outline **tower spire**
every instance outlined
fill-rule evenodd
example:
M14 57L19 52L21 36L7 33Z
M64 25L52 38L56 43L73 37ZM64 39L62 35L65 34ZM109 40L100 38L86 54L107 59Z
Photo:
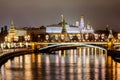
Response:
M13 20L11 20L9 32L9 35L13 37L14 35L15 37L15 30Z
M10 28L14 28L14 23L12 19L11 21Z
M65 21L63 15L61 15L62 19L62 32L61 32L64 36L64 41L67 41L67 33Z
M66 33L67 32L66 29L64 17L65 16L61 15L62 19L62 33Z
M66 31L65 21L64 17L65 16L61 15L62 19L62 29L65 29Z
M80 19L80 29L84 29L84 16L81 16Z
M64 19L63 13L61 16L62 20L61 19L62 23Z

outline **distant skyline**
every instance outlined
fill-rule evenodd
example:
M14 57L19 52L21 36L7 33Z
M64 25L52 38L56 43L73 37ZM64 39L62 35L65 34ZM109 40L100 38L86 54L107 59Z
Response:
M5 25L9 26L10 25L10 21L13 20L14 22L15 27L24 27L28 26L35 27L39 27L43 25L46 26L46 25L55 24L59 23L61 20L61 14L63 14L67 23L70 24L75 24L75 21L80 19L80 15L84 15L85 19L85 23L90 22L94 29L96 30L101 29L105 29L106 25L109 25L110 28L116 31L120 31L120 0L0 0L0 27L2 27Z

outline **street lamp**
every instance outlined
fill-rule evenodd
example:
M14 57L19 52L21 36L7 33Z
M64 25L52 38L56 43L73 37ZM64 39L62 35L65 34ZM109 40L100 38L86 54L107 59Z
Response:
M65 38L63 34L61 34L61 40L64 41L64 37Z
M82 39L81 38L81 35L79 34L77 34L78 40Z
M38 35L38 38L37 40L39 43L40 39L40 35Z
M9 36L5 36L5 47L6 45L9 49L11 46L10 44L11 40Z
M30 35L27 35L24 37L26 42L25 45L26 43L26 47L28 47L28 43L30 40Z
M120 41L120 34L119 32L117 36L119 41Z
M101 34L101 38L103 42L105 38L105 34Z
M45 38L47 42L49 39L49 35L46 35Z
M18 46L17 45L17 41L18 43L19 37L18 36L14 36L14 40L15 44L14 42L14 47Z
M88 34L85 34L85 39L88 40L89 36Z
M55 38L55 40L58 41L58 35L56 33Z
M73 37L70 33L69 37L70 41L74 38Z
M96 42L98 39L99 35L98 34L94 34L95 40Z

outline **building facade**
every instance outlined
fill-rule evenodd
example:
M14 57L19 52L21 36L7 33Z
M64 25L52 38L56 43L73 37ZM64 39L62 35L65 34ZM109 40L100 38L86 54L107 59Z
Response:
M85 25L84 20L84 16L81 16L80 21L77 21L75 26L71 25L69 25L66 23L64 18L62 14L62 19L60 23L58 24L48 25L46 28L46 33L49 35L46 35L46 40L50 39L48 40L50 41L51 40L55 41L59 40L58 41L62 40L65 41L76 40L80 40L81 38L81 40L85 38L84 34L85 35L92 34L94 33L94 31L91 25L89 24Z

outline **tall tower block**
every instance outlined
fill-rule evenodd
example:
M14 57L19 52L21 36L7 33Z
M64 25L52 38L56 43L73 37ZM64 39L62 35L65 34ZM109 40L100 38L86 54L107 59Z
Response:
M80 28L79 26L80 30L83 30L85 28L84 21L84 16L81 16L80 19Z

